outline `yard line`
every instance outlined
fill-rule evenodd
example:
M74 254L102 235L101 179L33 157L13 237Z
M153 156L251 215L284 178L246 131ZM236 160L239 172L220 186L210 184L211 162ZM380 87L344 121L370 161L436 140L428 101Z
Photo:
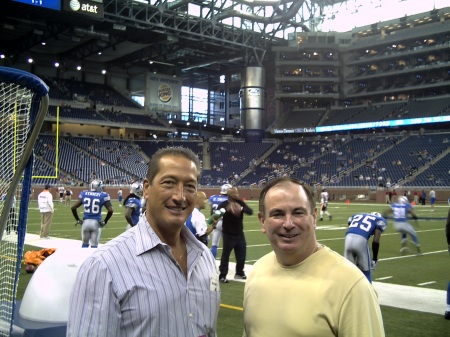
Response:
M374 280L378 281L385 280L393 278L393 276L387 276L385 277L377 278Z
M427 282L418 284L418 286L423 286L433 284L437 282L435 281L429 281L431 282Z
M253 247L261 247L270 246L270 243L268 243L264 244L250 245L247 245L248 248ZM221 249L220 247L219 249Z
M399 256L394 257L379 259L377 260L380 261L384 261L400 259L407 258L415 257L419 258L420 256L413 254L409 255ZM422 253L422 255L428 255L441 253L446 252L447 254L448 250L438 250L440 251L435 251Z
M236 310L241 311L243 311L243 309L244 308L235 306L224 304L223 305L221 302L220 307Z

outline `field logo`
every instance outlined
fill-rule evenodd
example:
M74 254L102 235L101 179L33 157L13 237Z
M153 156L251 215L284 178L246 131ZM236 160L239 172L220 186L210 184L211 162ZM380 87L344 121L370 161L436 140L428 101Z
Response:
M159 100L165 103L169 102L172 98L172 89L170 85L163 83L158 88L158 96Z

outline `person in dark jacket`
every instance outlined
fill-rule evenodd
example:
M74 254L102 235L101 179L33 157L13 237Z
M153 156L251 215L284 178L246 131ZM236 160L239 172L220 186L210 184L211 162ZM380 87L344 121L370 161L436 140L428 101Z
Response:
M448 247L448 251L450 254L450 208L448 214L448 215L446 223L446 236ZM450 197L449 199L449 204L450 202Z
M253 211L244 201L240 199L237 187L233 187L227 190L228 198L229 199L219 204L218 209L224 208L226 211L223 216L222 227L223 249L219 269L220 273L219 278L220 282L224 283L228 283L229 281L226 277L228 273L229 261L230 254L234 249L236 260L236 268L235 279L246 279L244 268L246 256L246 242L243 227L243 220L244 214L252 215Z

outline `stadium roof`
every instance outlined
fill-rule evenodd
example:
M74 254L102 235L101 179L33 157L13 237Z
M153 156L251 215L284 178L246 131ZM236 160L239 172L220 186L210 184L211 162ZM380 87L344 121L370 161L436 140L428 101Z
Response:
M180 0L176 1L142 0L104 0L97 5L103 9L102 15L82 14L70 10L70 1L63 0L61 10L55 10L19 3L14 0L8 0L0 15L1 20L0 29L1 53L5 54L10 65L22 58L32 57L39 62L49 62L58 61L62 67L97 67L111 71L137 75L147 71L152 71L181 76L191 81L213 74L223 73L228 68L262 64L271 45L285 43L286 31L307 30L307 26L297 19L305 2L301 0L246 0L226 1Z
M22 3L31 3L31 0L7 0L0 14L0 54L7 56L4 65L12 66L18 61L26 62L27 58L31 57L42 65L52 66L55 61L59 63L62 71L79 66L92 70L104 70L116 73L124 73L130 76L139 76L148 71L183 77L185 85L204 87L210 81L219 81L219 75L249 65L263 65L268 59L271 46L286 44L290 33L320 29L320 24L327 20L326 14L335 15L329 8L357 7L368 1L300 0L89 0L61 0L62 5L59 11ZM76 11L70 6L75 3L99 6L99 15L80 10Z

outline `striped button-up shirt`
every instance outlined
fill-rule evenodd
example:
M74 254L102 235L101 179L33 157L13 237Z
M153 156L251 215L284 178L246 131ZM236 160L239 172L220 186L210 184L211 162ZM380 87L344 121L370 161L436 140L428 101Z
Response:
M187 337L216 336L216 326L220 300L220 290L217 270L213 256L207 247L196 239L188 229L183 226L182 235L186 243L188 253L187 260L188 271L186 279L181 268L172 256L169 246L162 242L150 226L144 215L137 225L96 250L83 264L79 270L71 298L69 317L66 336L142 337Z

